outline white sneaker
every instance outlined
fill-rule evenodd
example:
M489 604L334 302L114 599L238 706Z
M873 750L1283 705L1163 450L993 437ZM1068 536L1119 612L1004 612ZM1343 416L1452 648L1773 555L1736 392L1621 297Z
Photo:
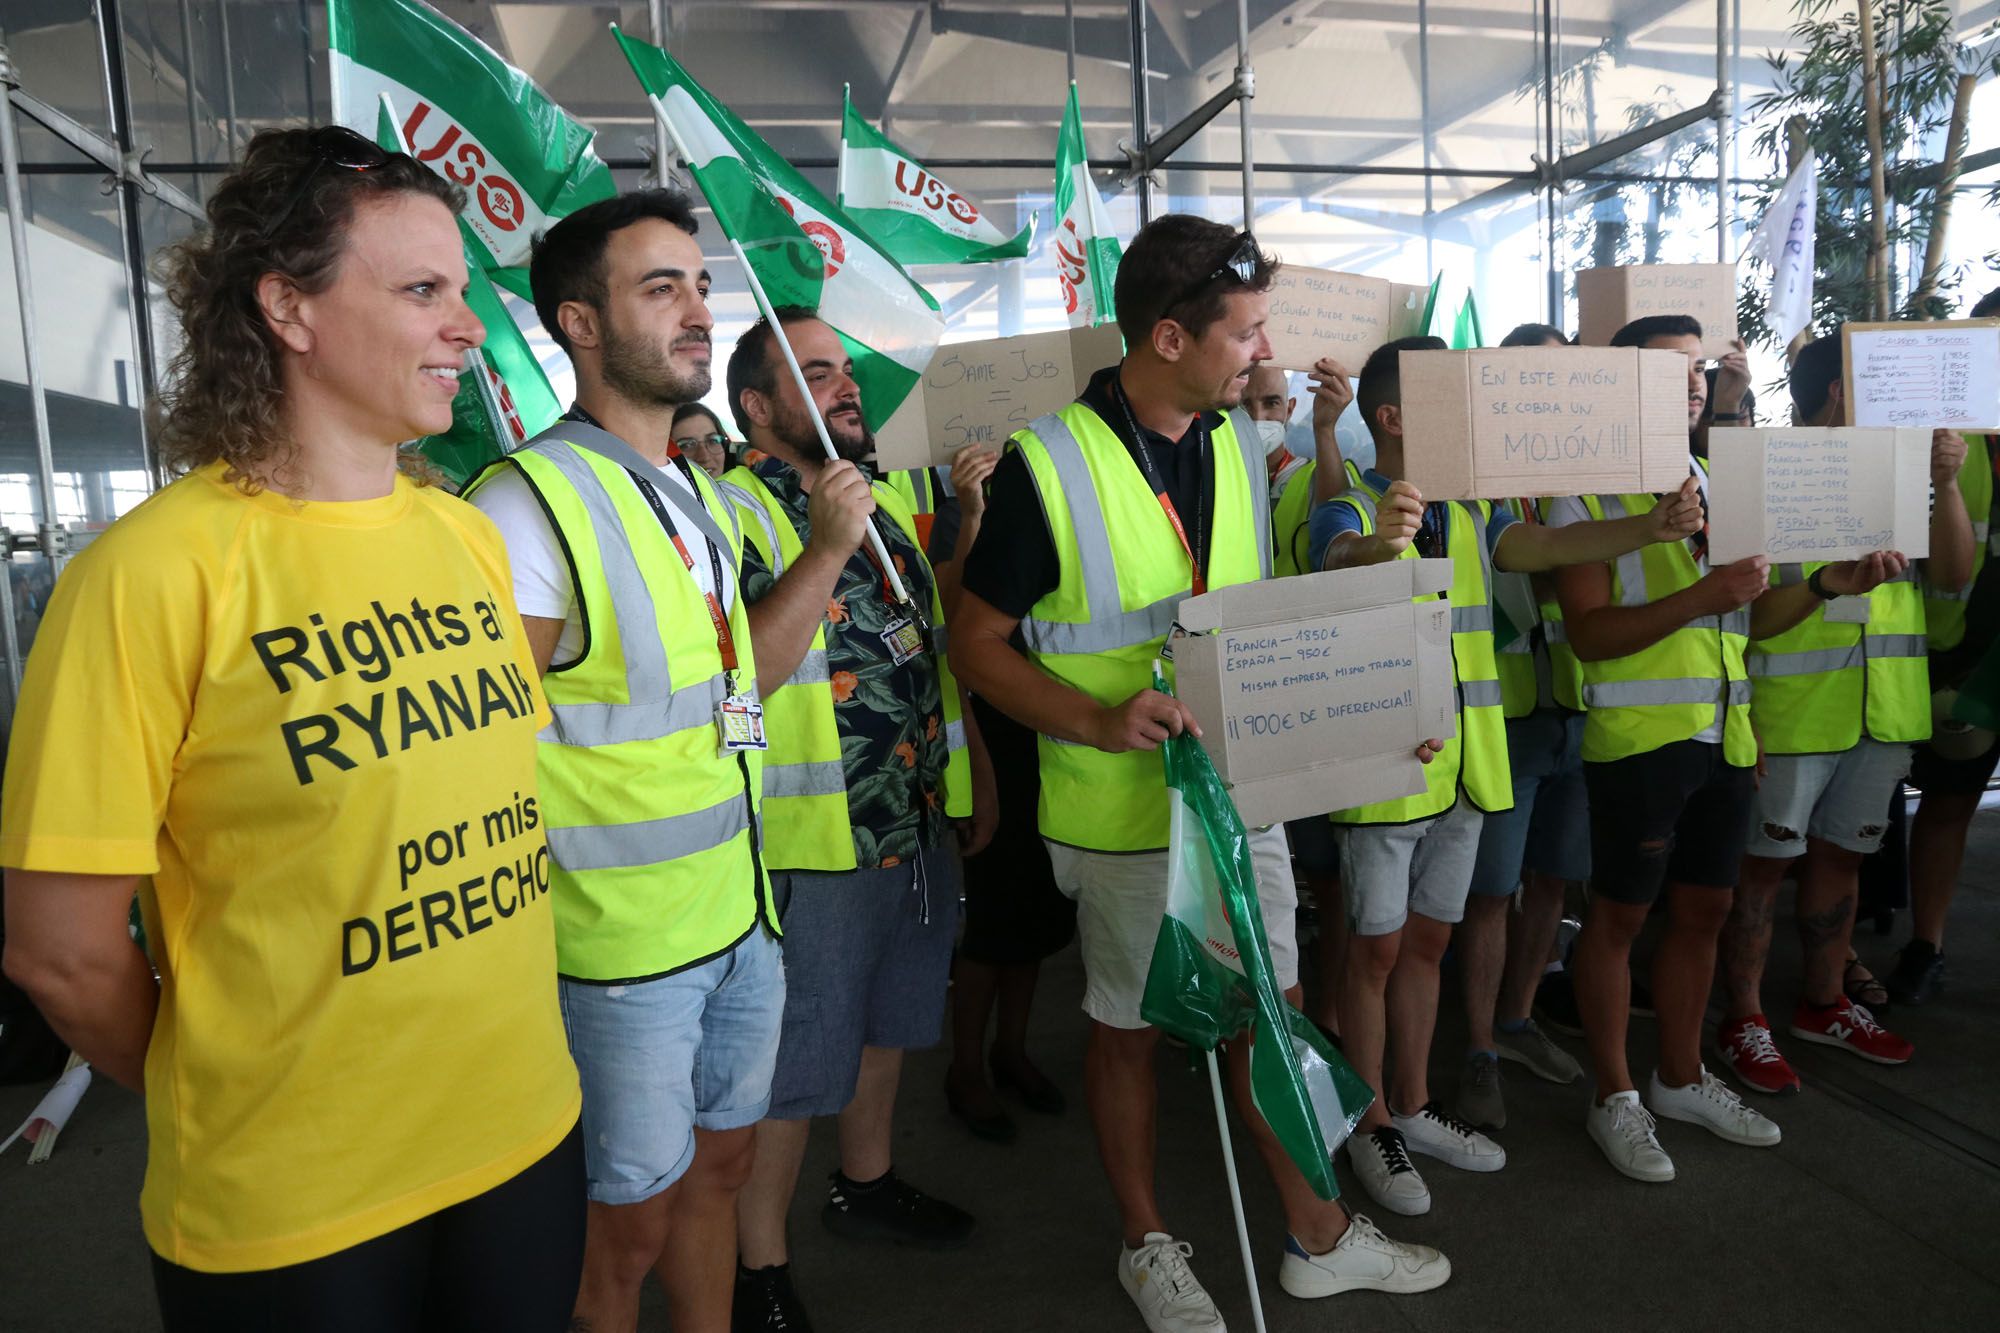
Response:
M1669 1088L1660 1081L1657 1071L1652 1076L1646 1100L1655 1115L1701 1125L1725 1140L1747 1146L1772 1147L1781 1143L1781 1131L1775 1123L1757 1111L1745 1105L1737 1094L1708 1072L1704 1065L1699 1082L1681 1088Z
M1433 1157L1465 1170L1479 1172L1494 1172L1503 1169L1506 1161L1505 1150L1492 1139L1444 1110L1434 1099L1413 1115L1402 1116L1391 1113L1391 1122L1403 1135L1409 1150Z
M1415 1216L1427 1213L1431 1206L1431 1195L1424 1181L1411 1162L1402 1132L1390 1124L1368 1133L1356 1132L1346 1141L1350 1163L1368 1195L1380 1206L1400 1215Z
M1335 1248L1323 1255L1309 1255L1294 1237L1288 1236L1278 1284L1289 1295L1307 1300L1353 1290L1370 1290L1406 1295L1439 1287L1451 1277L1450 1262L1432 1247L1396 1242L1383 1235L1366 1216L1355 1215Z
M1215 1305L1193 1274L1187 1262L1193 1247L1162 1232L1146 1233L1139 1248L1122 1250L1118 1270L1120 1283L1135 1303L1150 1333L1225 1333L1225 1324Z
M1587 1130L1614 1168L1632 1179L1652 1183L1672 1181L1675 1175L1673 1164L1656 1139L1654 1118L1641 1103L1637 1092L1629 1090L1614 1094L1601 1104L1593 1103L1587 1115Z

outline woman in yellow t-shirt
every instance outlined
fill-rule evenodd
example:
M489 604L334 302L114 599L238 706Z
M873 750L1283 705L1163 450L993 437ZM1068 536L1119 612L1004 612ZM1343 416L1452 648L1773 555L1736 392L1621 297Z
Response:
M207 204L208 227L168 255L168 286L185 334L158 439L176 480L112 526L62 573L27 667L0 807L0 865L6 866L6 967L78 1053L145 1097L150 1147L140 1210L167 1329L480 1329L546 1333L567 1323L580 1272L584 1205L578 1086L559 1018L544 836L537 811L534 736L547 717L497 531L478 511L399 472L397 442L449 429L460 366L483 332L467 306L456 187L416 162L338 128L261 133ZM151 965L125 925L135 890L144 914Z

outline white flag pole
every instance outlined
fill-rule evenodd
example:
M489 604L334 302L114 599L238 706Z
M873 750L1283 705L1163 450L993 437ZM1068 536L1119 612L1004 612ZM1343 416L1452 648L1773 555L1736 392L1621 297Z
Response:
M518 442L502 408L489 375L488 366L481 348L468 348L464 355L466 370L473 376L477 393L490 429L503 453L511 453ZM402 123L387 92L378 93L379 110L385 114L394 131L398 152L414 156L402 129Z
M775 310L740 242L732 237L726 237L743 273L757 307L769 325L790 373L807 408L828 461L837 462L841 460L783 327L775 316ZM876 524L870 520L866 529L869 543L898 601L920 613L903 582ZM692 158L656 96L649 96L656 119L674 141L677 153L692 166ZM689 171L699 187L699 173Z
M1211 1049L1206 1055L1215 1111L1238 1242L1250 1300L1255 1333L1267 1333L1238 1175L1234 1159L1232 1138L1228 1127L1222 1082L1216 1053Z

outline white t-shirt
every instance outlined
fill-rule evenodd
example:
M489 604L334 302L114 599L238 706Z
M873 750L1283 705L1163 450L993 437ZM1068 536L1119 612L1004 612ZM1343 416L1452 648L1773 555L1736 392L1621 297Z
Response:
M1573 523L1591 521L1591 515L1580 497L1557 497L1545 509L1547 525L1551 527L1566 526ZM1724 740L1727 700L1727 684L1719 680L1717 684L1718 694L1714 721L1691 740L1720 745ZM1709 478L1700 461L1690 456L1690 464L1696 475L1705 513L1709 498ZM1704 554L1696 556L1697 572L1704 575L1710 571Z
M517 468L499 470L469 498L495 523L506 544L512 568L516 605L523 616L562 620L564 625L550 664L558 667L575 661L584 649L582 618L563 547L540 501ZM677 467L654 470L651 478L672 513L694 563L693 577L700 592L714 592L713 570L700 531L687 516L702 508L700 497ZM724 585L720 597L726 613L732 607L736 596L736 570L726 549L719 553Z

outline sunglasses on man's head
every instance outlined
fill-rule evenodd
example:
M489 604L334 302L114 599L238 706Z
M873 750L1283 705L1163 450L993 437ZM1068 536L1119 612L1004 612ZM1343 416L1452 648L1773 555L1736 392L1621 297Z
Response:
M1219 266L1187 289L1165 308L1169 311L1186 304L1219 280L1234 279L1239 285L1248 285L1255 280L1263 256L1250 232L1244 231L1239 233L1229 253Z
M282 207L273 213L261 230L261 236L267 239L295 212L325 168L331 166L358 172L364 172L381 168L391 160L391 153L346 126L330 125L315 128L308 133L307 142L314 155L312 162Z

